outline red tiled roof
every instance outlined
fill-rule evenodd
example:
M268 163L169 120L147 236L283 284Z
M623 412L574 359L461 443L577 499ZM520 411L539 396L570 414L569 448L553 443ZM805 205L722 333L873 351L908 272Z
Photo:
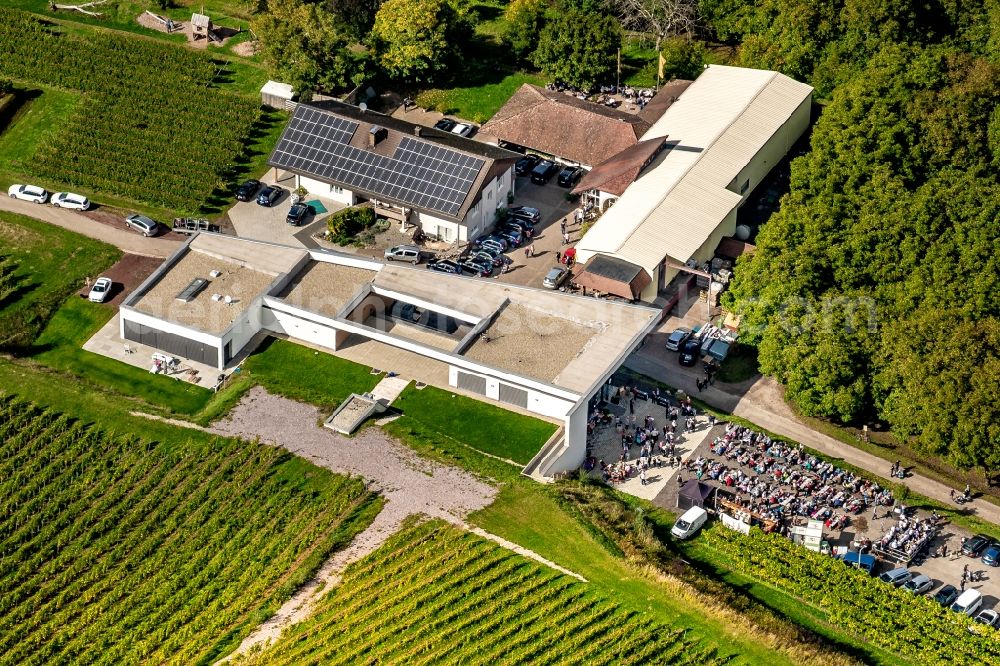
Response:
M500 110L480 130L480 134L487 134L499 141L515 144L586 165L596 165L635 143L649 127L649 123L635 115L528 84L523 84Z
M594 189L620 196L631 183L635 181L644 166L660 149L667 137L656 137L638 143L625 149L596 166L582 178L572 192L578 194Z

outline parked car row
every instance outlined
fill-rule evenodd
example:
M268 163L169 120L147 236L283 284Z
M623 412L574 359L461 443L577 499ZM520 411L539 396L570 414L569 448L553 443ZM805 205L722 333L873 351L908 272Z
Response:
M434 126L435 129L464 137L468 137L476 130L475 126L448 118L441 118Z
M1000 613L993 609L982 609L983 601L983 594L975 589L968 589L961 591L952 585L944 585L933 597L935 601L957 613L972 617L978 623L994 627L1000 627ZM879 576L879 580L886 583L905 590L915 595L922 595L934 588L936 582L927 575L913 572L903 566L883 573Z
M574 186L584 174L584 169L579 166L563 166L552 160L544 159L540 156L528 153L515 163L515 175L520 176L529 176L532 182L539 185L546 185L552 177L558 174L557 182L559 186L568 188Z
M47 200L52 206L76 210L87 211L92 205L85 196L69 192L56 192L51 195L43 188L37 186L22 184L13 184L8 190L8 195L12 198L39 204L44 204Z

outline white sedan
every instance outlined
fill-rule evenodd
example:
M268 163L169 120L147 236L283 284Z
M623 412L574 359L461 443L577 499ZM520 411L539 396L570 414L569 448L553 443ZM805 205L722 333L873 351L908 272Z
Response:
M471 135L475 128L474 126L468 124L462 123L457 123L451 131L451 133L464 137L467 137Z
M91 204L87 198L81 195L68 192L59 192L52 195L50 202L53 206L84 211L89 209Z
M48 193L42 188L36 186L28 185L14 184L8 190L9 197L40 204L45 203L48 197Z
M88 300L92 302L101 303L105 301L110 293L113 282L112 280L106 277L99 277L93 285L89 293Z

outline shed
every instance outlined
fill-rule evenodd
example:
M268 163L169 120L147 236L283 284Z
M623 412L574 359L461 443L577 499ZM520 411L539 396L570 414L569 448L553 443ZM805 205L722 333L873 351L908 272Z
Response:
M824 522L819 520L808 520L807 524L794 526L790 530L791 538L793 542L815 552L819 552L823 534Z
M573 279L580 286L635 301L650 282L650 276L641 267L619 258L607 255L600 254L594 256L589 263L583 266L578 265L578 270Z
M212 22L209 16L198 13L193 13L191 20L191 28L192 34L195 38L202 37L208 38L212 29Z
M291 85L269 80L260 90L262 105L279 110L285 110L287 107L287 103L292 101L295 93Z
M685 510L695 506L706 508L706 503L715 491L715 488L704 483L696 479L690 479L683 485L678 494L677 503L677 507Z

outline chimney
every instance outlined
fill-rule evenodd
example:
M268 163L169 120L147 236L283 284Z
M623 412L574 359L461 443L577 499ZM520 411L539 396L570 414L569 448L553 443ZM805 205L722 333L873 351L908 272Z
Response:
M417 138L422 136L422 127L418 125L414 127L414 134Z
M373 125L369 131L369 146L374 147L387 137L387 131L383 126Z

